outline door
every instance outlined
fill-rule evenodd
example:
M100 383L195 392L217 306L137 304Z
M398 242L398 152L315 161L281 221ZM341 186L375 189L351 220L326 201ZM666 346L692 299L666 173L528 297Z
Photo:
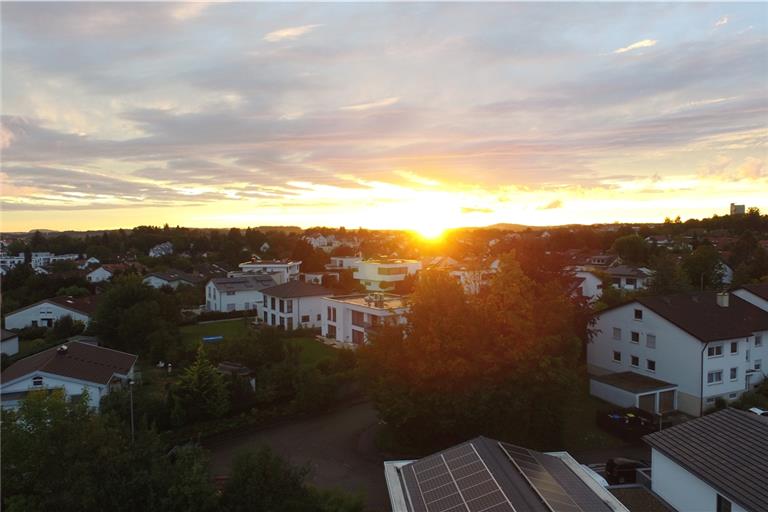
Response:
M648 394L646 395L641 395L638 399L639 409L643 410L652 414L656 412L655 410L656 394Z
M664 391L659 394L659 413L661 414L673 411L674 409L675 390L671 390L667 391Z

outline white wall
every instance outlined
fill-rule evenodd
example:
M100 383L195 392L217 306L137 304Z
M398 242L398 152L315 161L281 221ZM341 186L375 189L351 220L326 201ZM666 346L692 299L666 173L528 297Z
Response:
M34 321L39 326L48 324L52 325L57 320L65 316L71 316L73 320L85 322L86 326L91 320L87 315L70 310L50 302L43 302L10 314L6 316L5 323L7 329L20 329L32 325Z
M590 394L607 402L624 408L636 406L636 398L635 394L623 390L607 384L590 379Z
M94 283L106 281L112 279L112 273L108 271L103 267L100 267L87 274L86 278L90 282Z
M206 309L209 311L220 311L218 312L253 310L260 316L262 312L263 293L257 290L250 290L230 292L220 292L210 280L206 287Z
M275 304L273 309L272 304L272 297L264 294L264 304L261 317L268 325L288 327L288 318L292 319L291 323L293 330L302 327L318 328L322 326L323 296L317 296L309 297L279 298L275 297ZM283 300L283 312L280 311L280 301ZM288 311L288 301L291 301L291 312Z
M0 352L9 356L16 354L19 350L19 338L16 336L0 342Z
M768 311L768 301L759 297L748 291L743 289L738 289L732 293L737 296L766 311Z
M600 298L602 294L602 283L601 279L592 273L587 271L577 271L574 275L578 278L583 278L584 280L579 287L583 296L588 298L592 301Z
M403 314L405 310L404 308L394 311L379 308L375 308L352 304L330 298L323 298L321 334L324 337L329 337L329 326L334 326L336 329L336 335L332 338L339 342L353 344L353 331L358 331L362 333L364 342L368 340L368 329L364 326L357 326L352 324L352 312L356 311L363 314L363 324L370 324L372 321L371 316L378 316L382 321L393 316L398 316L398 323L404 323L406 320ZM335 308L336 314L336 321L329 320L328 311L328 307Z
M82 394L83 389L87 390L89 395L89 404L91 407L98 408L101 397L109 393L108 386L91 383L68 378L43 372L34 372L18 380L3 385L2 393L9 393L26 391L34 389L46 389L63 388L67 398L76 395ZM43 376L43 384L40 388L32 385L34 376ZM14 400L13 402L3 402L3 408L13 408L19 404Z
M677 510L681 512L715 512L717 500L717 491L661 453L657 449L652 449L652 490ZM732 502L732 512L746 512L746 510Z

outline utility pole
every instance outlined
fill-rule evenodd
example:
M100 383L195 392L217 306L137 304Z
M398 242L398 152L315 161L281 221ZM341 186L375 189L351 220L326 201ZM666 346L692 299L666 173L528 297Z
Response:
M134 380L130 378L129 383L130 410L131 434L131 443L133 444L135 440L134 425L134 421L133 398L133 392Z

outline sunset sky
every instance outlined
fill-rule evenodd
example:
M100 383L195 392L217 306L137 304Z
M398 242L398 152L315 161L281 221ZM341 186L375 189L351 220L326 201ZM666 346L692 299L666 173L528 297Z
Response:
M624 221L662 221L665 216L704 217L727 212L730 201L768 209L768 8L767 4L451 3L334 4L2 3L2 230L93 229L167 223L201 227L276 225L408 228L475 226L504 222L538 225Z

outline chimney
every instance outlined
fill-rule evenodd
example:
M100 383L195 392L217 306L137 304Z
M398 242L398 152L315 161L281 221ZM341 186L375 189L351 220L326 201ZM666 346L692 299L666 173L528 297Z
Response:
M717 293L717 305L721 307L729 307L729 293L725 292L719 292L721 293Z
M62 345L57 349L57 353L62 355L66 355L68 351L68 349L67 345Z

